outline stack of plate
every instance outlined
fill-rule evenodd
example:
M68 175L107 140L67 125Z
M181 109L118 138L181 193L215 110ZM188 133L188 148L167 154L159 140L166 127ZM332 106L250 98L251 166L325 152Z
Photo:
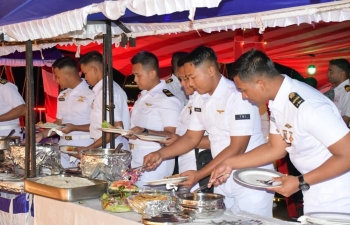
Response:
M350 225L350 214L345 213L325 212L313 212L311 213L307 213L303 216L304 221L308 223L306 224L319 225Z

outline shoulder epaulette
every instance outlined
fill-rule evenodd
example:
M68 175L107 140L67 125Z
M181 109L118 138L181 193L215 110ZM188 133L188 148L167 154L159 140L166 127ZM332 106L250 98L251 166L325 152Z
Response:
M0 83L2 84L6 84L8 81L5 79L0 78Z
M305 101L299 94L295 92L291 92L289 95L289 99L292 104L297 108L299 108L300 105Z
M169 90L165 89L163 89L163 93L168 97L173 97L174 96Z

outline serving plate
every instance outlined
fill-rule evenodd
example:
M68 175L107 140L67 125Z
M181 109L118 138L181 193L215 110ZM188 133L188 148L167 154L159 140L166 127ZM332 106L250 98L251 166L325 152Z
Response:
M144 181L144 184L152 186L156 185L173 184L179 183L187 180L189 178L187 177L177 177L175 178L170 178L158 180L148 181Z
M335 224L350 225L350 214L346 213L328 212L311 212L305 214L306 220L307 222L311 222L314 224Z
M165 136L155 135L151 135L137 134L133 134L136 136L140 139L146 141L163 141L167 139L167 137Z
M271 184L266 184L259 182L259 180L266 181L270 180L275 177L280 177L285 175L276 171L267 169L259 168L245 168L247 169L242 169L236 170L233 174L233 179L239 183L240 183L246 186L258 188L275 187L277 187L281 186L281 182L274 182Z
M131 131L122 129L110 128L97 128L100 130L104 132L113 133L115 133L123 135L123 136L129 134L130 132Z
M48 129L56 128L57 129L66 127L65 126L54 124L49 123L51 124L45 124L46 123L42 124L37 124L35 125L41 128Z

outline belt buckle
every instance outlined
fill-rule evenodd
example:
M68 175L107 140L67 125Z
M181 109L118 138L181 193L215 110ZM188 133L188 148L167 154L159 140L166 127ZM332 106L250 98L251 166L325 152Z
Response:
M72 136L65 136L65 138L64 136L65 140L72 140Z
M129 142L130 150L134 149L134 144L130 143Z

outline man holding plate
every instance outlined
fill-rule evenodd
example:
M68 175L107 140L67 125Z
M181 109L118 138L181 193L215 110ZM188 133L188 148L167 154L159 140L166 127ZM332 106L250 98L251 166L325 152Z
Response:
M272 61L262 52L253 49L240 57L236 62L239 66L237 72L234 76L234 80L244 99L257 104L261 104L268 101L271 114L270 121L270 134L268 143L262 145L245 154L229 158L216 167L211 176L211 182L217 185L224 183L226 178L215 179L222 174L230 173L234 169L260 166L284 157L288 151L292 162L302 175L298 177L292 176L284 176L272 179L282 183L280 187L267 188L288 197L300 189L304 192L304 213L313 212L337 212L350 213L350 137L349 130L344 123L337 107L325 96L313 88L303 83L281 74L276 70Z
M265 141L262 133L260 117L258 107L241 98L240 94L236 88L234 83L223 76L218 69L217 57L214 51L210 48L203 46L199 46L187 55L184 59L184 67L186 76L189 77L189 85L199 93L193 99L190 123L185 134L172 144L144 157L144 165L151 169L156 168L160 162L174 156L183 154L195 148L201 141L205 131L209 133L210 146L213 159L210 163L198 171L194 170L187 171L181 174L181 176L187 176L188 180L182 183L185 187L191 187L201 179L211 174L215 166L231 156L242 154L264 143ZM225 206L235 212L240 209L263 216L272 217L273 194L265 191L244 187L236 183L230 178L226 184L214 188L214 192L225 196ZM264 167L271 169L273 165L269 164ZM231 170L226 176L232 177Z
M69 57L62 57L54 62L52 66L53 70L54 78L64 90L60 92L58 97L56 121L51 125L58 125L53 127L57 133L62 132L61 139L60 137L59 145L67 145L69 150L74 150L69 146L87 146L94 142L89 135L89 128L91 108L91 104L94 98L94 94L90 89L88 84L84 80L80 78L75 60ZM61 154L61 163L64 168L75 167L79 161L74 158L71 158L67 153L71 151L66 151ZM40 133L36 134L38 141L38 137L42 138L48 136L49 129L45 129ZM52 132L50 135L54 134L56 132Z
M164 136L163 140L168 136L175 133L182 106L180 100L173 95L169 90L165 82L160 80L159 75L159 65L157 57L150 52L142 51L135 55L131 60L133 73L135 76L134 80L138 86L141 92L131 112L131 130L133 134L142 134L136 136L134 135L130 136L130 147L132 155L132 160L131 164L132 168L138 167L143 165L143 157L149 153L156 151L161 147L160 143L152 141L151 137ZM139 187L143 186L145 181L159 180L173 173L175 163L173 158L164 161L155 171L144 172L136 184Z

